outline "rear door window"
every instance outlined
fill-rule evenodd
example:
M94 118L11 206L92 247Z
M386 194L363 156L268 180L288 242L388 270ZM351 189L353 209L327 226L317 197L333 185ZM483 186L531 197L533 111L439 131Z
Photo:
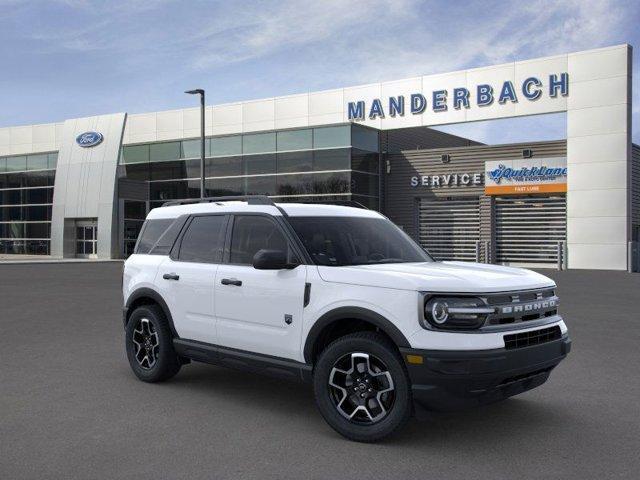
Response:
M198 216L194 217L188 226L182 238L178 255L178 261L205 263L220 263L222 259L222 255L228 217L224 215L209 215L207 216Z

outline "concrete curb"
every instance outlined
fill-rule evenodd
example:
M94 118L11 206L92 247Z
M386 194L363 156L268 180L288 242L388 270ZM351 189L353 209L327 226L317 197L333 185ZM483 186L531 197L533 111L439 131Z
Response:
M124 259L34 259L12 260L0 258L0 266L5 265L28 264L69 264L76 263L74 264L99 263L123 263Z

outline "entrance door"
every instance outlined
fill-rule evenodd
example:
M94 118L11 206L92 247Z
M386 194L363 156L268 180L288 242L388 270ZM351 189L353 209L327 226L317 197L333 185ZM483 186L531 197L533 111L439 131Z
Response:
M305 264L292 269L274 270L257 270L252 265L253 256L261 249L284 250L291 261L295 258L286 236L279 224L271 217L259 215L236 215L234 220L228 261L218 268L215 284L215 302L219 344L223 346L291 359L299 360L306 271Z
M534 266L556 266L558 259L558 242L566 242L566 196L561 194L556 196L508 196L495 198L496 242L496 259L498 263Z
M479 196L462 196L456 197L421 199L419 206L419 242L425 248L438 260L476 261L476 244L480 236Z
M97 221L78 221L76 224L76 257L87 258L96 258L97 254Z

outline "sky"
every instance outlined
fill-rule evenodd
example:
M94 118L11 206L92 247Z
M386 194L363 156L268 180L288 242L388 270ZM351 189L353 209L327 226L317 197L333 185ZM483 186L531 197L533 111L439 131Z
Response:
M182 93L189 88L206 88L208 105L322 90L464 69L625 43L640 46L640 3L636 0L493 1L415 0L240 1L168 0L46 1L0 0L0 87L0 127L53 122L70 118L117 112L138 113L196 106L196 99ZM447 126L441 129L487 143L504 143L562 138L566 135L565 114L551 115ZM640 60L634 51L633 140L640 143Z

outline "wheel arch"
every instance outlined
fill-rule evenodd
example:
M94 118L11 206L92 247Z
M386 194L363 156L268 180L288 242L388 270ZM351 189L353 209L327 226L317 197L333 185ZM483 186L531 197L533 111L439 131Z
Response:
M133 311L140 306L154 304L159 306L163 312L168 322L172 334L174 338L180 338L176 331L170 309L160 294L154 290L144 287L136 290L129 296L125 305L123 319L125 328Z
M318 319L310 330L304 345L303 354L306 363L313 364L319 352L318 346L322 346L324 338L342 322L347 321L368 325L372 330L379 331L385 335L399 348L409 348L410 344L402 332L389 320L375 311L360 307L339 307L324 314Z

